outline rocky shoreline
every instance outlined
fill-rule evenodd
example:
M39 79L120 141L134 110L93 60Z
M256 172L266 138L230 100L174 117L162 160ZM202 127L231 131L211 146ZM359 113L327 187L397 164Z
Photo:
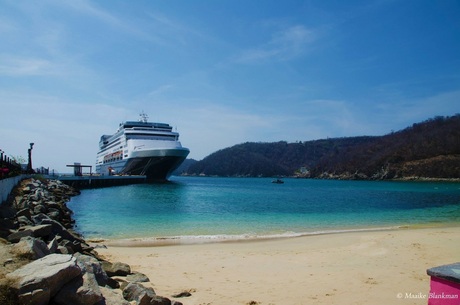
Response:
M109 262L99 255L93 246L86 242L82 236L73 230L72 212L66 205L72 196L79 195L78 191L56 180L44 180L28 179L21 182L13 192L8 203L0 206L0 263L3 267L0 273L0 304L9 305L21 304L92 305L181 305L182 303L156 294L147 276L141 273L133 272L129 265L119 262Z
M317 177L306 177L294 176L294 178L308 178L313 179L336 180L350 180L373 181L404 181L427 182L460 182L460 178L446 178L434 177L412 176L397 176L388 178L385 173L378 173L370 177L362 173L357 172L353 173L346 172L338 174L334 173L325 172Z

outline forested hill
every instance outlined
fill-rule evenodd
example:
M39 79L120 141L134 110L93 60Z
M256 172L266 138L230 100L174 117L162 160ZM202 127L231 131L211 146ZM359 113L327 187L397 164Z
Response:
M386 179L416 177L439 178L460 178L460 114L450 117L436 117L420 123L414 124L406 129L383 136L375 137L360 137L338 138L292 143L283 142L267 143L244 143L220 150L197 162L191 163L185 174L192 175L251 177L293 176L347 179Z

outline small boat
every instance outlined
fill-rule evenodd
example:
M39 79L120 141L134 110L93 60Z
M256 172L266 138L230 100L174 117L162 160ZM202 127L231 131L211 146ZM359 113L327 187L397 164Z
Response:
M277 180L272 180L272 183L279 184L283 184L284 182L284 181L280 179L275 179Z

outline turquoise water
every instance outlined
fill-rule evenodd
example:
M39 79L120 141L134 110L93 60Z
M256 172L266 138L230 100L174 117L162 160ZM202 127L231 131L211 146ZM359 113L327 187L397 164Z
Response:
M432 225L447 224L460 224L460 183L347 181L299 179L284 179L285 184L272 184L271 179L259 178L234 178L172 177L170 183L133 185L98 189L83 190L80 196L72 198L68 205L74 212L77 228L86 238L119 239L146 238L161 239L235 239L258 238L278 236L293 236L318 233L424 224Z

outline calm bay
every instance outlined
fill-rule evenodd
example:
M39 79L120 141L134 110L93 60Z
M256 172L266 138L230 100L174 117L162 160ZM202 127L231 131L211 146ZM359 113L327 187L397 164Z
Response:
M90 239L141 239L199 242L219 240L239 240L307 235L348 231L377 230L408 226L460 225L460 183L438 182L353 181L298 179L284 179L285 184L274 184L270 178L222 178L200 177L172 177L170 183L158 184L145 184L84 190L67 204L73 210L78 232Z

